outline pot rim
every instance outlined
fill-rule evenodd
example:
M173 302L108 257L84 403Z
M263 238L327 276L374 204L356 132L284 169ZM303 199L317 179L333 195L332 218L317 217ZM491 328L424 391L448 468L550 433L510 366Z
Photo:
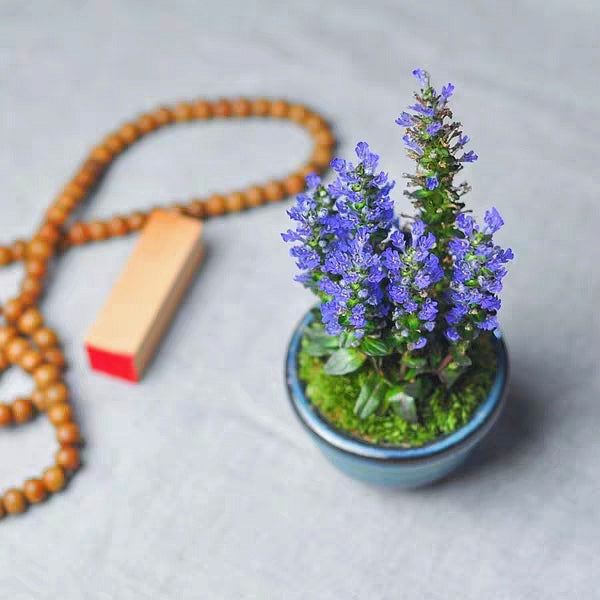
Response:
M465 448L470 448L480 441L491 428L499 415L505 402L509 371L509 363L506 345L500 331L494 332L495 347L498 367L495 378L486 398L473 415L470 421L457 430L423 446L407 448L371 444L334 427L323 419L307 397L304 388L298 376L297 360L300 343L305 329L314 318L313 312L309 310L296 327L289 343L285 364L287 390L290 402L298 418L311 433L335 449L362 459L378 462L392 463L397 462L405 463L430 461Z

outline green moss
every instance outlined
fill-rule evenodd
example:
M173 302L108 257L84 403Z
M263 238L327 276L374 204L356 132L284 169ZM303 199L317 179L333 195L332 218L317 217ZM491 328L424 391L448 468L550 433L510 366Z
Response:
M363 420L354 414L354 406L362 384L371 371L368 365L349 375L335 376L326 374L323 369L324 359L314 357L301 350L299 354L299 377L304 384L307 397L318 410L323 418L336 428L373 443L394 446L420 446L451 433L468 422L476 409L486 397L490 389L496 373L496 358L490 335L484 335L477 339L473 344L469 354L473 364L448 391L441 385L434 388L433 393L418 405L419 423L410 424L397 415L381 416L374 414Z

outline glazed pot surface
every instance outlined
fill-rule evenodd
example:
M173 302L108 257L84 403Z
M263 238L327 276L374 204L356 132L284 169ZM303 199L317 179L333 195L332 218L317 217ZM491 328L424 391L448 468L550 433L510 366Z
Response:
M313 319L310 311L298 325L289 344L285 367L288 395L294 411L301 422L308 430L319 447L330 461L338 468L351 477L374 484L408 488L426 485L446 476L458 467L489 431L504 407L509 371L508 354L500 332L495 334L494 341L497 359L497 373L486 398L477 409L468 423L454 432L423 446L408 448L374 445L335 428L322 418L305 394L304 386L298 377L298 355L304 331Z

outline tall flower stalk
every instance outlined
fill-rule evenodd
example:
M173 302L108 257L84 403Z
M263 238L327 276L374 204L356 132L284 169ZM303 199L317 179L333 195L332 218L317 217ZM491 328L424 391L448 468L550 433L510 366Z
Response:
M466 182L456 183L455 179L466 163L474 162L479 157L471 150L464 150L469 141L448 106L455 89L450 82L437 93L427 72L417 68L413 73L420 85L413 104L395 122L405 129L403 137L410 158L415 161L415 172L405 175L408 182L405 194L410 198L416 213L411 226L402 225L394 215L392 193L395 184L378 167L379 158L364 141L356 146L357 165L336 157L331 165L338 177L326 188L317 176L307 178L309 192L299 195L296 206L288 211L297 228L282 234L285 241L296 244L291 251L302 273L296 278L319 297L321 317L307 332L307 352L326 358L325 372L340 376L362 368L370 374L356 403L356 413L364 418L376 411L397 411L409 420L418 418L418 407L430 392L433 379L449 388L470 367L469 348L481 332L496 330L505 267L514 255L494 244L493 236L504 223L494 207L485 214L483 228L466 212L463 197L470 189Z

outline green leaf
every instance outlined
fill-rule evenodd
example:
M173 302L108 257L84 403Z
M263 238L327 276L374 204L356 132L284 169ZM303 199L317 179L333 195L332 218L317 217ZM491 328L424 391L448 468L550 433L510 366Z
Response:
M363 352L370 356L385 356L391 353L392 349L382 339L378 338L369 337L365 337L361 342L360 347Z
M401 362L409 367L417 369L421 368L427 365L427 359L420 357L414 357L407 355L402 358Z
M464 354L456 354L453 358L453 362L464 369L468 368L472 365L472 361L468 355Z
M360 419L365 419L371 415L376 411L384 397L387 386L386 382L377 382L377 378L370 378L362 386L354 408L354 412Z
M393 408L396 413L409 423L416 423L418 419L416 404L416 398L407 392L408 386L394 386L386 393L386 399Z
M309 328L306 332L302 347L309 355L317 357L328 356L338 349L338 340L337 336L331 336L326 333L324 329L320 328Z
M334 375L343 375L357 370L363 364L366 359L366 355L355 348L340 348L332 354L325 364L324 366L324 370L327 374Z
M342 332L339 336L338 340L338 344L340 348L348 348L352 342L353 340L353 335L347 332Z
M322 357L327 356L333 353L337 348L337 343L335 348L331 348L318 342L307 341L303 345L303 350L307 352L310 356L317 357Z
M451 361L443 370L438 371L438 375L443 384L449 389L468 368L468 366L462 366L455 361Z

